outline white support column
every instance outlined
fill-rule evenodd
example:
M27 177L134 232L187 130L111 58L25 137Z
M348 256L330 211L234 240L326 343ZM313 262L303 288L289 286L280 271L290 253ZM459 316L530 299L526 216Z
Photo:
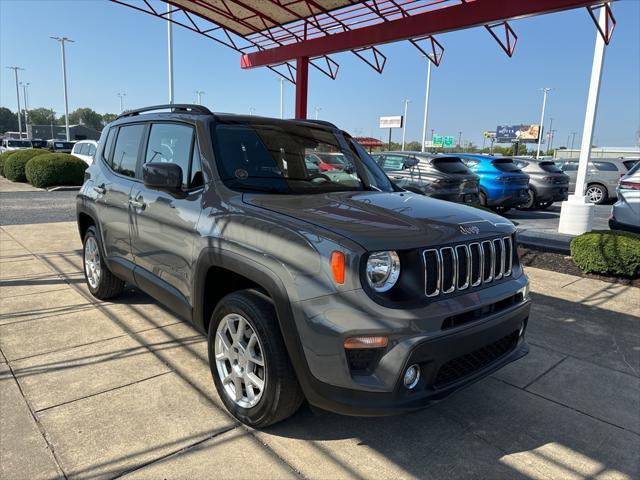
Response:
M169 104L174 104L174 87L173 64L173 45L172 22L172 4L167 3L167 31L168 65L168 76L169 98Z
M406 126L408 109L408 105L410 102L410 100L406 99L404 101L404 115L403 119L402 136L402 144L401 149L403 152L405 148L406 132Z
M605 51L605 42L600 33L597 29L590 83L581 146L575 193L569 196L568 200L562 203L558 232L567 234L578 235L592 230L594 207L593 203L588 203L584 194L587 169L590 156L593 137L593 131L597 109L602 71ZM603 32L606 20L606 8L601 8L598 20Z
M423 122L422 140L421 151L425 153L425 148L426 136L428 121L428 112L430 92L430 82L431 76L432 62L428 57L427 60L428 65L426 85L425 92L425 102Z

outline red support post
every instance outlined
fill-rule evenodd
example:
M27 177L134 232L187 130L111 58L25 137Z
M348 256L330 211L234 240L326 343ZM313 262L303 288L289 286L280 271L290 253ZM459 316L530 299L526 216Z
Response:
M307 106L308 84L308 75L309 57L298 57L296 60L296 86L295 109L295 119L307 119Z

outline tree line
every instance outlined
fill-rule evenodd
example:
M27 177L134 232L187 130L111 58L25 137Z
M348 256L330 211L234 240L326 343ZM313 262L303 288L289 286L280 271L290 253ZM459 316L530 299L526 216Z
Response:
M81 124L99 131L101 131L104 125L114 120L118 114L109 113L101 114L96 112L90 108L84 107L75 110L69 114L69 125ZM65 115L58 116L50 109L44 108L28 109L25 122L25 111L21 109L20 116L24 132L26 123L32 125L65 125ZM18 130L18 114L4 107L0 107L0 133Z

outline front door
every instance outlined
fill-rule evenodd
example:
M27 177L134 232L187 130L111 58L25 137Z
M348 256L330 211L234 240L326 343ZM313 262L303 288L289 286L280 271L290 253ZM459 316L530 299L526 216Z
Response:
M195 232L201 209L201 199L204 181L200 163L200 152L194 127L190 124L158 122L151 124L143 157L143 163L172 162L182 167L182 188L177 191L163 191L147 187L140 183L136 184L131 192L132 206L131 241L136 270L136 282L143 288L166 296L167 303L179 313L187 313L191 302L191 287L193 280L193 254Z

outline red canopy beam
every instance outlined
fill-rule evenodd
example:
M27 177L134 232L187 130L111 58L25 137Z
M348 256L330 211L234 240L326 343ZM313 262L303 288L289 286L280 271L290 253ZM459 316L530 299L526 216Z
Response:
M241 55L241 68L251 68L280 63L302 57L315 57L360 48L409 39L420 36L431 35L519 18L600 4L604 0L477 0L440 8L386 22L311 39L299 43L283 45L266 50Z

